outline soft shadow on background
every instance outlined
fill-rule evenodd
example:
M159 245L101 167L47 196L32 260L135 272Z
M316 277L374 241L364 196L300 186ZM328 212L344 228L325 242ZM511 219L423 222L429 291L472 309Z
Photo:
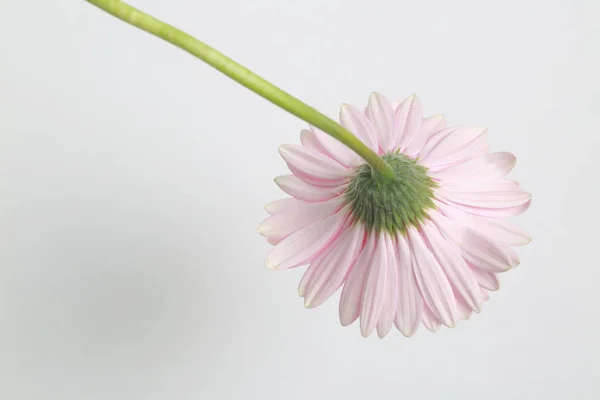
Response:
M373 89L395 99L417 92L428 114L444 113L451 124L487 125L493 150L514 152L520 158L513 176L534 194L531 210L518 221L535 237L531 245L518 250L522 265L502 277L502 288L472 320L433 335L424 329L408 340L395 331L384 340L361 337L357 327L341 328L337 318L337 296L317 310L305 310L296 290L302 269L274 273L263 266L269 246L254 230L265 216L263 204L283 196L271 179L287 172L276 150L279 143L297 143L304 124L178 50L108 16L83 1L48 1L36 3L0 2L0 240L0 400L133 399L359 399L376 396L427 399L594 399L600 368L598 309L600 272L597 266L598 172L600 86L597 78L600 6L594 1L337 1L307 0L299 2L225 0L220 2L138 0L131 3L195 35L332 116L343 102L364 106Z

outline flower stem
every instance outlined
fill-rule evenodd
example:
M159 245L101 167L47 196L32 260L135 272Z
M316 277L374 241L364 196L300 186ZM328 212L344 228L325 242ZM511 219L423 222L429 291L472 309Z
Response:
M231 78L274 104L327 133L351 149L363 158L375 170L385 175L393 176L393 171L387 163L349 131L333 120L257 75L218 51L188 34L153 17L119 0L85 0L112 15L126 22L158 37L170 43L195 56Z

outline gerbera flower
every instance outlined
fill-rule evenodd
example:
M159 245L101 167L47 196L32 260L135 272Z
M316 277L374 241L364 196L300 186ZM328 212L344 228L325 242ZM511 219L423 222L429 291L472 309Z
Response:
M277 185L291 197L268 204L266 209L270 216L257 228L274 247L268 255L266 266L278 270L308 265L298 288L307 308L318 307L342 287L339 309L340 324L346 326L359 319L362 335L366 337L376 329L380 337L386 336L394 325L405 336L413 335L421 323L434 332L442 325L453 327L459 319L468 319L474 311L479 312L490 291L499 289L497 274L519 265L519 259L511 247L529 243L529 235L505 219L525 212L532 196L515 182L504 178L515 166L516 158L507 152L489 153L485 128L464 126L447 127L444 117L440 115L424 118L421 104L416 95L392 104L382 95L373 93L365 112L349 105L343 105L340 114L341 124L382 157L394 171L394 178L377 173L357 155L341 143L315 128L301 132L301 145L281 145L280 152L292 174L275 178Z

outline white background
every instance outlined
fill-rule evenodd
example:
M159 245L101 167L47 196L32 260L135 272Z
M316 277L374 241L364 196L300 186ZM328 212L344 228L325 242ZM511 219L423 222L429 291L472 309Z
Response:
M266 214L262 205L283 196L271 179L287 171L276 150L279 143L298 143L302 123L183 52L125 24L81 1L0 1L0 400L140 399L304 399L595 399L600 377L600 266L598 261L600 110L599 3L594 0L435 1L343 0L168 0L136 0L132 4L194 34L312 105L336 117L341 102L363 106L374 89L396 99L417 92L428 114L444 113L451 124L487 125L493 149L513 151L520 159L513 176L534 194L533 206L519 221L535 238L529 246L519 249L522 266L502 276L502 287L473 319L435 334L422 329L410 340L395 331L384 340L362 338L357 325L341 329L337 315L337 296L316 310L305 310L296 291L302 269L274 273L263 266L269 245L254 231Z

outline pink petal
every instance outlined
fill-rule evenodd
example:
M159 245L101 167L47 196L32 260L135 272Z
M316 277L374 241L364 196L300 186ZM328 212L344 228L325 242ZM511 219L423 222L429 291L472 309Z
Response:
M343 165L349 168L364 164L364 160L345 145L319 129L311 126L311 129L314 133L317 139L329 155Z
M445 191L456 193L483 192L504 191L511 192L528 193L518 184L509 180L499 179L501 180L489 181L480 181L458 182L439 182L440 186Z
M367 237L366 243L349 274L342 291L339 306L339 315L342 326L347 326L354 322L359 317L361 308L361 296L367 272L376 247L376 235L372 234Z
M518 207L527 203L531 198L531 194L523 190L520 186L497 182L493 182L486 185L459 185L453 186L445 185L436 191L436 194L452 203L474 208L501 209Z
M283 269L295 267L306 263L327 245L338 233L349 212L349 208L345 208L337 213L301 229L287 237L277 244L269 253L266 263L267 267L277 269Z
M468 206L461 204L455 203L451 205L467 213L474 215L491 218L506 218L519 215L525 212L529 207L531 203L531 199L522 205L514 207L489 208L479 207L474 207Z
M481 295L482 299L484 302L489 300L489 292L486 290L482 289L481 291Z
M490 239L502 242L511 246L520 246L525 245L531 242L531 236L521 228L505 220L473 216L473 229L474 229Z
M453 241L458 244L466 234L471 222L471 216L465 213L455 214L453 207L444 204L440 202L435 202L439 210L440 211L431 211L428 215L445 238ZM461 215L466 215L470 218L468 219L457 218L456 215L463 216ZM450 214L449 211L453 211Z
M280 213L271 216L265 219L258 227L258 232L266 237L271 241L277 242L281 240L300 229L312 224L336 213L342 208L345 200L341 196L327 201L318 203L306 203L299 205L297 209L292 212Z
M313 175L306 174L306 173L292 165L288 164L288 168L293 174L301 179L306 182L313 185L323 187L337 187L343 185L347 185L350 181L351 177L350 174L347 178L343 179L329 180L318 178Z
M416 331L419 325L421 319L423 307L423 301L415 280L411 255L409 245L402 235L397 237L397 244L396 251L398 270L398 290L399 294L398 307L394 322L398 330L406 337L412 336Z
M388 233L382 235L387 249L387 271L385 295L383 308L377 324L377 333L380 338L384 338L390 331L394 323L394 319L398 305L398 267L397 260L394 248L396 247Z
M457 208L453 205L450 205L435 198L433 201L437 209L445 216L449 219L453 221L458 222L466 227L471 228L474 224L473 220L474 216L462 210Z
M457 295L456 297L457 307L457 315L458 319L463 320L468 320L471 316L474 310L471 306L467 304L461 296ZM481 297L480 291L478 288L478 292L477 296L478 302L482 302Z
M400 104L395 114L398 134L396 139L395 148L402 150L406 149L412 142L419 132L419 129L421 125L423 113L422 105L418 97L414 95L411 95Z
M308 282L305 292L305 307L310 308L314 308L319 306L325 302L343 283L349 271L355 262L362 248L364 229L354 226L347 229L332 249L322 260L318 261L317 272Z
M325 148L320 142L315 134L312 130L305 130L307 129L301 131L300 138L302 146L309 150L324 154L331 158L334 158L328 152Z
M438 142L427 151L423 150L420 155L420 161L431 169L442 167L469 160L487 153L488 149L487 144L487 129L480 127L461 127L448 135ZM434 141L436 138L434 135L426 145L427 147L430 141Z
M386 291L387 269L388 256L386 244L381 235L377 241L375 250L369 264L368 271L366 275L363 288L361 301L360 322L361 333L366 338L375 328L382 311L385 300Z
M424 305L422 316L422 321L424 326L430 331L435 333L440 329L441 323L437 317L433 312L427 305Z
M479 286L473 274L465 261L462 257L460 251L455 244L445 239L431 223L426 223L422 225L422 230L431 248L443 271L452 287L454 292L460 296L472 310L480 311L481 305L479 299Z
M381 154L393 150L395 142L395 129L394 113L391 105L388 99L384 96L378 93L372 93L370 97L366 115L371 122L374 128L378 138L379 147Z
M446 217L439 213L430 211L429 216L439 229L446 239L454 241L458 246L464 259L472 266L492 272L503 272L513 267L513 261L511 258L510 247L501 243L490 240L473 229L458 227L454 224Z
M300 297L304 297L306 292L306 288L311 280L318 274L320 269L323 258L329 254L339 242L341 235L339 235L332 240L330 244L327 248L320 252L311 260L310 264L304 273L298 287L298 293ZM345 227L341 229L344 231Z
M516 158L513 154L505 152L497 152L488 154L463 163L446 168L436 172L430 172L430 176L435 179L454 182L483 181L491 181L499 179L507 175L514 167L516 163Z
M491 241L473 230L468 230L467 235L463 237L460 247L465 260L475 267L491 272L503 272L515 266L514 261L511 257L511 248L498 242Z
M377 152L378 150L377 136L371 123L362 112L352 105L344 104L340 110L340 124L355 135L368 147Z
M492 272L487 271L474 267L470 267L480 287L489 290L493 291L497 291L500 287L498 278L496 274Z
M347 185L324 187L313 185L306 182L294 175L286 175L275 178L275 183L286 193L300 200L303 200L309 202L320 202L328 200L341 195L346 189ZM277 204L268 206L272 209L281 205ZM284 199L288 201L292 199Z
M436 115L431 117L423 119L421 122L420 127L410 143L404 152L410 156L417 156L428 140L435 134L446 128L446 121L443 115Z
M503 247L505 251L508 255L510 260L511 260L511 267L513 268L517 267L520 263L520 260L518 255L513 249L508 246L503 246Z
M312 181L319 183L322 181L344 183L350 176L349 170L330 158L320 153L310 150L298 145L280 145L279 150L282 157L286 162L291 171L302 179L308 178Z
M531 198L530 200L521 206L517 207L514 209L512 214L508 215L509 216L517 216L523 213L528 210L531 204Z
M413 228L408 230L408 237L411 247L413 259L413 267L417 284L423 297L425 303L444 324L450 327L455 326L456 316L456 302L450 284L441 267L433 255L426 246L419 232Z
M303 201L297 199L291 198L287 198L285 199L277 200L265 205L265 209L268 213L272 215L283 212L291 212L297 209L300 205L304 203Z
M343 223L339 234L335 236L325 248L313 257L300 282L298 288L298 292L299 296L304 297L306 293L306 288L313 279L321 273L323 264L324 257L330 257L330 254L338 249L342 240L346 240L345 239L352 228L351 220L347 219L345 223Z
M456 126L452 126L443 129L435 133L431 134L428 139L422 147L419 153L419 158L421 159L426 156L427 156L448 137L453 133L465 127Z

